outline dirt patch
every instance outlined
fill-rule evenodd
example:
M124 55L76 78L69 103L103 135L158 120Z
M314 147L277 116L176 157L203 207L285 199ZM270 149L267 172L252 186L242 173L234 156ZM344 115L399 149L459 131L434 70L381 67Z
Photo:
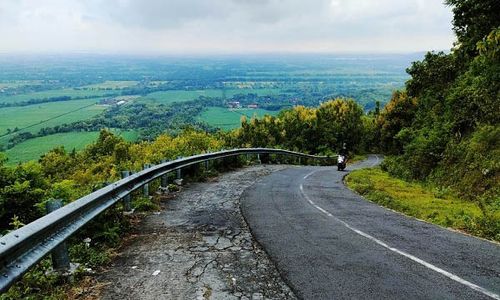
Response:
M192 184L179 193L176 198L165 203L166 208L159 213L148 216L141 225L138 233L128 241L129 245L118 255L109 271L98 277L98 283L105 285L100 296L105 299L294 299L293 293L284 283L270 260L253 238L240 212L239 199L244 190L263 177L287 166L254 166L221 175L216 181Z

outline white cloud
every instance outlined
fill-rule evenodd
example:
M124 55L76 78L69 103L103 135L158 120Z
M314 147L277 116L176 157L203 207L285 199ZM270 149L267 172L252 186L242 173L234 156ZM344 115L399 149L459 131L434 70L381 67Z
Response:
M213 0L1 0L0 5L0 52L75 51L132 53L239 52L323 51L328 52L342 51L373 52L397 52L452 48L451 9L434 0Z

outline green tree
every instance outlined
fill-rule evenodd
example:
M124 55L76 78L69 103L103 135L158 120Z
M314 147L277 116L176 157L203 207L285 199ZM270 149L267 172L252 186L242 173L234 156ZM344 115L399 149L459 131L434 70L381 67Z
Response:
M393 94L391 99L377 118L377 122L380 138L379 142L381 149L388 153L395 154L401 154L403 151L403 146L409 141L411 134L411 127L414 121L417 104L416 98L408 96L407 92L396 91ZM404 128L406 131L400 134L400 133Z
M452 6L453 14L453 28L456 34L458 41L458 51L462 57L469 61L478 54L477 43L483 39L484 37L494 29L500 26L500 1L496 0L446 0L446 4Z
M318 150L321 151L332 150L335 152L341 148L345 142L350 150L359 150L360 142L362 138L362 123L361 118L363 115L363 109L352 99L336 99L324 103L316 110L316 137L319 143Z

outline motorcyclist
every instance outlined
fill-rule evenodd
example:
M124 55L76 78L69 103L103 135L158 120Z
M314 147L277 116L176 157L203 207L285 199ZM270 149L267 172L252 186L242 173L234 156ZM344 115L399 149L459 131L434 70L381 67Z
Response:
M339 152L339 154L337 166L339 171L341 171L345 169L347 163L348 155L348 151L345 143L343 143L343 145Z
M346 143L343 143L343 145L339 152L339 155L344 156L346 161L347 161L348 157L348 151L346 145Z

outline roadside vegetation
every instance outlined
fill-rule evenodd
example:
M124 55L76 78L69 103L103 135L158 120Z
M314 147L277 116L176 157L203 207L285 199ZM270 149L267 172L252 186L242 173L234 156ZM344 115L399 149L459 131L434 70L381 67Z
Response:
M427 53L422 61L414 62L407 71L411 77L406 83L406 90L394 93L392 98L376 118L381 150L388 155L380 167L392 176L411 182L419 182L445 191L449 191L461 199L475 205L481 212L481 216L469 215L477 225L466 225L468 232L497 240L500 234L500 120L500 18L500 6L498 1L448 0L447 3L453 7L454 16L453 23L458 42L456 47L449 53ZM455 218L452 213L449 218Z
M420 182L410 182L394 177L379 168L370 168L351 172L346 178L346 185L372 202L416 218L442 226L462 231L477 236L493 240L500 241L500 214L493 216L485 216L480 208L476 203L459 198L450 190L430 186Z

